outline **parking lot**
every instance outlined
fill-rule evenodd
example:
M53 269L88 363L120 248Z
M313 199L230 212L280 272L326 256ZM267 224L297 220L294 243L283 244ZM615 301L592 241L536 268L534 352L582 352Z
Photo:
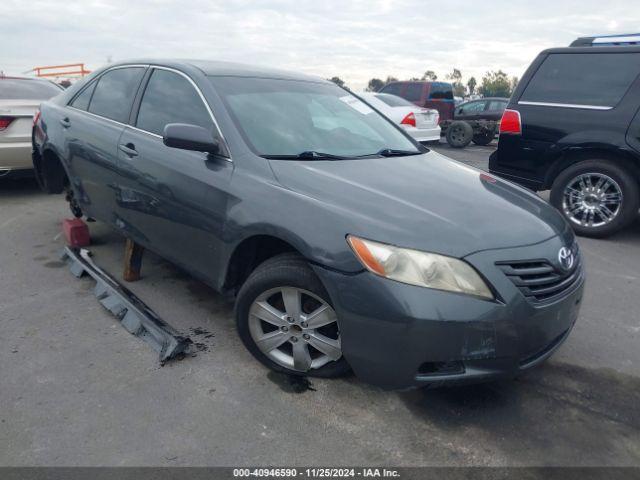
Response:
M94 299L91 279L75 279L58 257L63 245L59 221L70 214L62 196L45 196L32 181L1 181L0 186L0 400L0 465L279 465L295 463L302 465L640 465L640 318L637 299L640 281L640 224L606 240L579 239L589 275L581 315L570 338L545 365L513 381L445 389L386 392L351 377L339 380L312 379L309 387L268 371L246 351L236 335L231 302L153 254L146 254L142 280L128 286L156 312L198 344L195 355L160 367L155 353L142 341L126 332ZM90 224L96 262L120 278L124 241L99 223ZM437 151L475 167L485 168L492 146L455 150L441 144Z

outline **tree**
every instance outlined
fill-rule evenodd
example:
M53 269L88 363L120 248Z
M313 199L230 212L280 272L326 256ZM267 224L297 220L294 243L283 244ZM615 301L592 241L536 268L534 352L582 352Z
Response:
M510 94L512 94L519 82L519 81L518 77L515 76L511 78L511 90Z
M339 86L344 88L348 88L345 83L340 77L335 76L331 78L327 80L329 80Z
M462 75L460 69L454 68L451 73L446 76L447 79L450 80L453 88L453 92L455 96L464 97L466 94L466 89L462 82Z
M482 79L482 84L479 88L479 92L486 97L510 97L515 81L517 84L517 79L514 77L510 79L506 73L501 70L496 71L490 71L486 73Z
M372 92L378 92L383 86L384 88L385 82L382 80L377 78L373 78L369 80L367 87L367 91Z
M388 76L386 80L385 81L385 85L393 82L397 82L398 80L397 78L392 76Z
M467 83L467 87L470 95L473 95L475 91L475 88L477 84L475 77L471 76L473 77L470 77Z
M423 75L421 80L436 81L438 77L437 76L435 72L431 70L427 70Z

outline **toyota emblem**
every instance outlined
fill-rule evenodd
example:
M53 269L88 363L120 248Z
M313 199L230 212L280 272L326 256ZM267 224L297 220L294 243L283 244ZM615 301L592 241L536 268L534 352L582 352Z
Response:
M574 263L574 255L572 251L567 247L562 247L558 253L558 259L561 266L565 271L569 271L572 267Z

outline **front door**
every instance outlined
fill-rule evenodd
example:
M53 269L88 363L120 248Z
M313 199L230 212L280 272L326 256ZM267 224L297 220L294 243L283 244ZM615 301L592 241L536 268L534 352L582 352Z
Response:
M217 134L211 115L195 87L186 76L174 71L157 68L152 71L142 97L134 126L125 128L119 142L119 170L117 195L119 225L129 236L148 248L207 279L219 269L218 259L221 251L222 233L227 205L227 193L234 165L226 157L168 147L163 144L162 135L165 126L170 123L184 123L202 126Z

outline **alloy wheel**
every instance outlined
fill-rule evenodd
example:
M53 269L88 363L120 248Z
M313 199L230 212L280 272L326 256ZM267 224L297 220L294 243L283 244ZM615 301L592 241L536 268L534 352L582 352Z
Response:
M563 191L563 210L566 217L573 223L586 227L599 227L607 224L617 217L622 207L623 197L622 191L617 182L607 175L600 173L584 173L570 180Z
M249 330L253 340L261 352L277 364L296 371L303 372L319 368L331 361L338 361L342 356L340 337L335 311L327 302L309 291L293 287L279 287L265 292L258 296L252 304L249 313Z

